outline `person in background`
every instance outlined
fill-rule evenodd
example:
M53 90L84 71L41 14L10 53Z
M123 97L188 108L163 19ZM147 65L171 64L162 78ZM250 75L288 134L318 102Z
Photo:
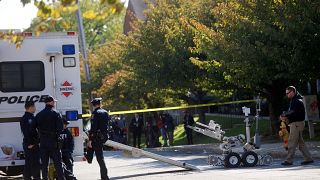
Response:
M157 121L157 126L162 136L162 138L164 142L163 146L166 147L168 146L167 141L167 137L164 125L165 119L164 115L161 113L158 118Z
M155 147L155 136L153 130L153 116L150 112L147 116L145 126L145 130L146 144L147 148L151 148Z
M174 121L172 116L168 113L166 113L164 114L165 120L165 124L164 126L166 134L169 140L169 145L172 146L173 146L173 139L175 126L173 121Z
M74 149L74 141L73 137L71 133L68 129L67 127L69 123L70 122L65 119L63 121L64 125L64 129L60 136L63 141L62 146L61 152L62 150L62 158L63 162L65 165L67 170L73 173L73 163L74 161L72 156Z
M303 132L305 125L305 111L304 104L302 100L302 96L298 93L297 92L295 87L294 86L290 86L286 88L286 95L290 101L289 107L288 111L284 112L280 117L281 120L286 120L288 123L290 128L288 144L288 154L285 161L281 165L288 166L293 164L293 158L297 147L299 147L299 149L304 157L304 161L300 163L302 164L300 165L306 165L314 162L308 149L303 139Z
M188 145L192 145L193 144L193 140L192 133L193 130L187 127L188 126L193 126L194 122L195 124L193 117L189 112L190 111L185 111L184 122L184 128L186 133L188 144Z
M141 135L143 131L143 128L144 124L143 119L139 116L140 115L136 113L132 119L129 126L131 133L132 131L133 139L133 147L137 147L140 148L141 140Z
M118 121L118 125L120 129L121 141L122 144L127 144L127 130L126 126L125 117L122 113L119 117L117 123Z
M36 121L34 115L34 114L36 110L35 103L32 101L27 101L25 104L25 113L21 119L20 121L20 125L23 136L23 147L25 154L25 164L23 173L23 177L25 180L29 180L33 179L40 180L40 158L39 143L39 139L38 132L36 128Z

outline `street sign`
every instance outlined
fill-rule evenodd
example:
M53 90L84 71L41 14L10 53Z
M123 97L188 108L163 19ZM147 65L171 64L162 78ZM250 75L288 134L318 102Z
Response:
M306 112L306 116L305 119L309 121L309 120L318 121L319 121L319 113L317 97L316 95L306 95L305 97L304 95L304 99L303 97Z

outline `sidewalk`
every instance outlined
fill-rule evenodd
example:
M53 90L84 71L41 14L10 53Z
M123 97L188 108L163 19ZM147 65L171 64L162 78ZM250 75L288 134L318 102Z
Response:
M179 151L189 153L196 153L217 154L221 154L222 152L219 148L219 143L215 143L217 144L208 144L188 145L181 146L165 147L149 149L151 151ZM262 144L260 149L258 151L264 154L269 154L274 158L280 158L282 159L286 157L287 153L283 147L282 148L282 143L268 143L266 144ZM320 159L320 142L318 141L315 141L311 142L306 142L307 145L311 154L314 159ZM297 158L301 158L303 157L301 153L297 148L295 157Z

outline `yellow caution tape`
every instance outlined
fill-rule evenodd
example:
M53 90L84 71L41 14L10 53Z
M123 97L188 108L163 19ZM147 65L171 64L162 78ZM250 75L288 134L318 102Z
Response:
M214 106L221 105L234 104L245 103L254 102L257 100L239 100L241 101L236 101L217 103L202 104L196 105L187 105L170 107L158 108L145 109L135 110L120 111L114 112L110 112L109 115L116 115L125 114L140 113L158 111L175 110L180 109L184 109L200 107ZM85 118L91 117L91 114L83 114L82 117Z

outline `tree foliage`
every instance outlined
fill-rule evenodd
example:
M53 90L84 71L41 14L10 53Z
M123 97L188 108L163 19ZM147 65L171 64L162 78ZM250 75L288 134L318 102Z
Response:
M115 35L122 32L122 28L123 20L124 15L123 4L117 4L116 6L105 3L89 0L81 0L80 3L83 19L84 32L85 32L88 49L93 50L98 46L103 44L115 38ZM37 17L33 19L32 23L28 31L32 31L36 32L40 29L47 31L53 32L66 31L78 31L78 26L77 19L75 13L70 13L72 8L78 9L72 6L69 10L66 11L62 10L66 7L59 7L63 9L58 13L60 17L58 21L52 18L44 20L46 18L46 14L44 17L38 15Z
M205 23L209 19L203 19L199 17L207 17L210 7L209 5L204 13L195 13L206 5L199 3L195 6L194 2L186 3L183 1L172 4L168 1L158 1L156 6L150 6L150 10L147 14L147 20L144 22L136 22L135 29L128 37L122 36L113 43L109 44L100 51L96 51L95 56L95 60L96 65L90 65L93 70L99 74L100 86L95 92L108 100L108 105L116 109L161 107L168 105L178 105L184 103L205 103L212 100L212 95L216 95L216 97L228 97L232 93L230 86L220 71L215 71L208 74L207 69L200 67L195 63L197 59L206 59L206 55L193 51L195 44L193 41L193 31L187 27L185 21L189 18L196 18ZM107 68L111 69L113 63L120 64L113 72L107 72L103 69ZM176 14L181 14L180 19L177 19ZM103 75L99 72L106 72ZM112 49L111 53L108 49ZM111 59L118 59L114 61ZM105 77L101 82L103 76Z
M319 34L320 30L319 1L312 0L304 1L258 0L253 1L249 0L241 1L217 1L217 5L211 11L214 17L215 17L209 26L198 22L192 21L189 22L190 26L196 29L197 33L196 40L198 38L197 51L203 52L208 55L209 62L219 62L232 83L241 88L247 88L258 91L263 92L270 102L270 112L273 120L277 123L277 118L281 112L281 100L284 94L284 88L291 84L301 84L311 81L315 81L319 76L319 72L315 69L319 69L319 55L318 47L320 42Z
M38 35L42 32L56 31L69 30L76 30L77 25L74 13L77 9L77 0L33 0L34 4L38 9L37 18L33 20L30 30L34 31ZM86 33L92 37L90 42L92 47L96 41L101 43L105 43L104 38L111 39L114 37L97 36L100 34L106 34L105 31L111 32L112 26L107 28L107 25L112 25L107 21L111 22L115 14L123 13L123 4L118 0L84 0L80 2L82 8L83 16L88 25L86 26L91 26ZM12 31L6 32L0 32L0 38L4 38L4 39L16 44L18 48L21 46L23 39L23 33L19 33ZM24 5L31 3L31 0L21 0L21 3ZM89 22L93 20L93 23Z

